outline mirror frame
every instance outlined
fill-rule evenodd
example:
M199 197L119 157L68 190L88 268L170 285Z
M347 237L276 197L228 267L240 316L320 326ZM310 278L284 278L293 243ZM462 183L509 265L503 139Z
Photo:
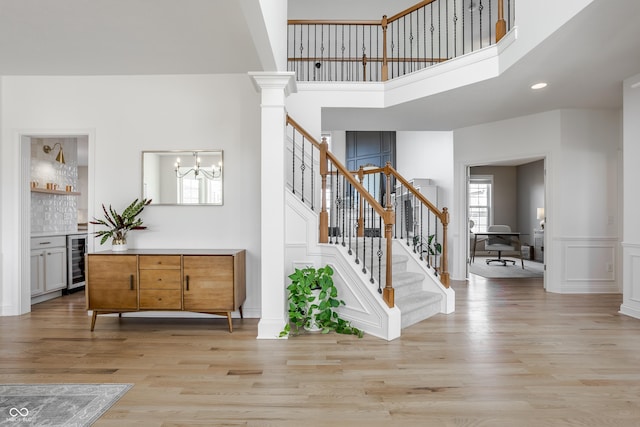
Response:
M152 202L150 206L156 205L163 206L224 206L224 157L222 149L184 149L180 150L145 150L141 152L141 198L144 199L147 195L145 177L145 155L164 155L174 157L178 157L186 159L191 159L196 154L211 153L211 154L220 156L220 167L221 165L220 177L221 185L220 194L221 203L162 203L162 200L157 201L152 198ZM186 161L187 165L191 162L190 161Z

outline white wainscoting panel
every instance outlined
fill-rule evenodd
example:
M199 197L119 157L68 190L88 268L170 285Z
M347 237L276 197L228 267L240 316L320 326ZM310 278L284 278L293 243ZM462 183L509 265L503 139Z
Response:
M619 285L617 271L618 267L617 252L618 240L614 238L577 238L561 238L557 240L562 258L560 263L562 267L561 284L560 288L562 293L619 293L621 289Z
M620 308L620 313L636 318L640 318L640 245L634 244L623 244L623 293L623 302Z

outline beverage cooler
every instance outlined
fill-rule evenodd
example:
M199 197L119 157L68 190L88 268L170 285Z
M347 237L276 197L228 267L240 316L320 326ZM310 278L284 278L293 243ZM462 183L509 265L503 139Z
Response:
M67 292L85 285L85 255L87 251L87 235L79 234L77 235L67 235L67 261L68 265L67 274Z

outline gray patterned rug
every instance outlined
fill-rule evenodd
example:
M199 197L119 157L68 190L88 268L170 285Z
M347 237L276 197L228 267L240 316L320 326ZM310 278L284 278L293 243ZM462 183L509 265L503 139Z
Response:
M487 257L476 256L474 262L471 263L469 267L469 272L486 278L523 278L544 277L544 265L539 262L524 260L524 268L523 270L519 259L515 258L505 257L508 259L512 259L516 261L515 266L508 262L506 266L504 266L498 263L486 264Z
M101 416L131 388L133 384L1 384L0 389L0 426L60 426L71 427L90 426Z

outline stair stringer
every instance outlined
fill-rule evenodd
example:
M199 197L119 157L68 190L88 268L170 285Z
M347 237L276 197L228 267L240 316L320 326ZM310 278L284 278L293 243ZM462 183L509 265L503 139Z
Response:
M444 314L449 314L455 312L455 292L451 287L447 288L440 281L439 275L437 277L432 269L427 267L425 262L419 259L418 254L414 253L410 246L407 246L404 240L399 240L395 239L393 243L393 248L394 254L404 254L408 256L407 267L407 271L421 273L425 275L425 279L422 283L422 290L442 294L440 312Z
M293 272L295 268L303 268L307 266L319 267L328 264L334 269L333 279L340 297L346 304L338 309L340 316L368 334L391 341L401 335L401 313L397 307L389 308L377 291L377 285L369 283L369 276L361 271L361 266L354 263L353 258L349 256L345 247L333 244L319 244L319 215L303 203L287 188L285 198L285 271L287 275Z

